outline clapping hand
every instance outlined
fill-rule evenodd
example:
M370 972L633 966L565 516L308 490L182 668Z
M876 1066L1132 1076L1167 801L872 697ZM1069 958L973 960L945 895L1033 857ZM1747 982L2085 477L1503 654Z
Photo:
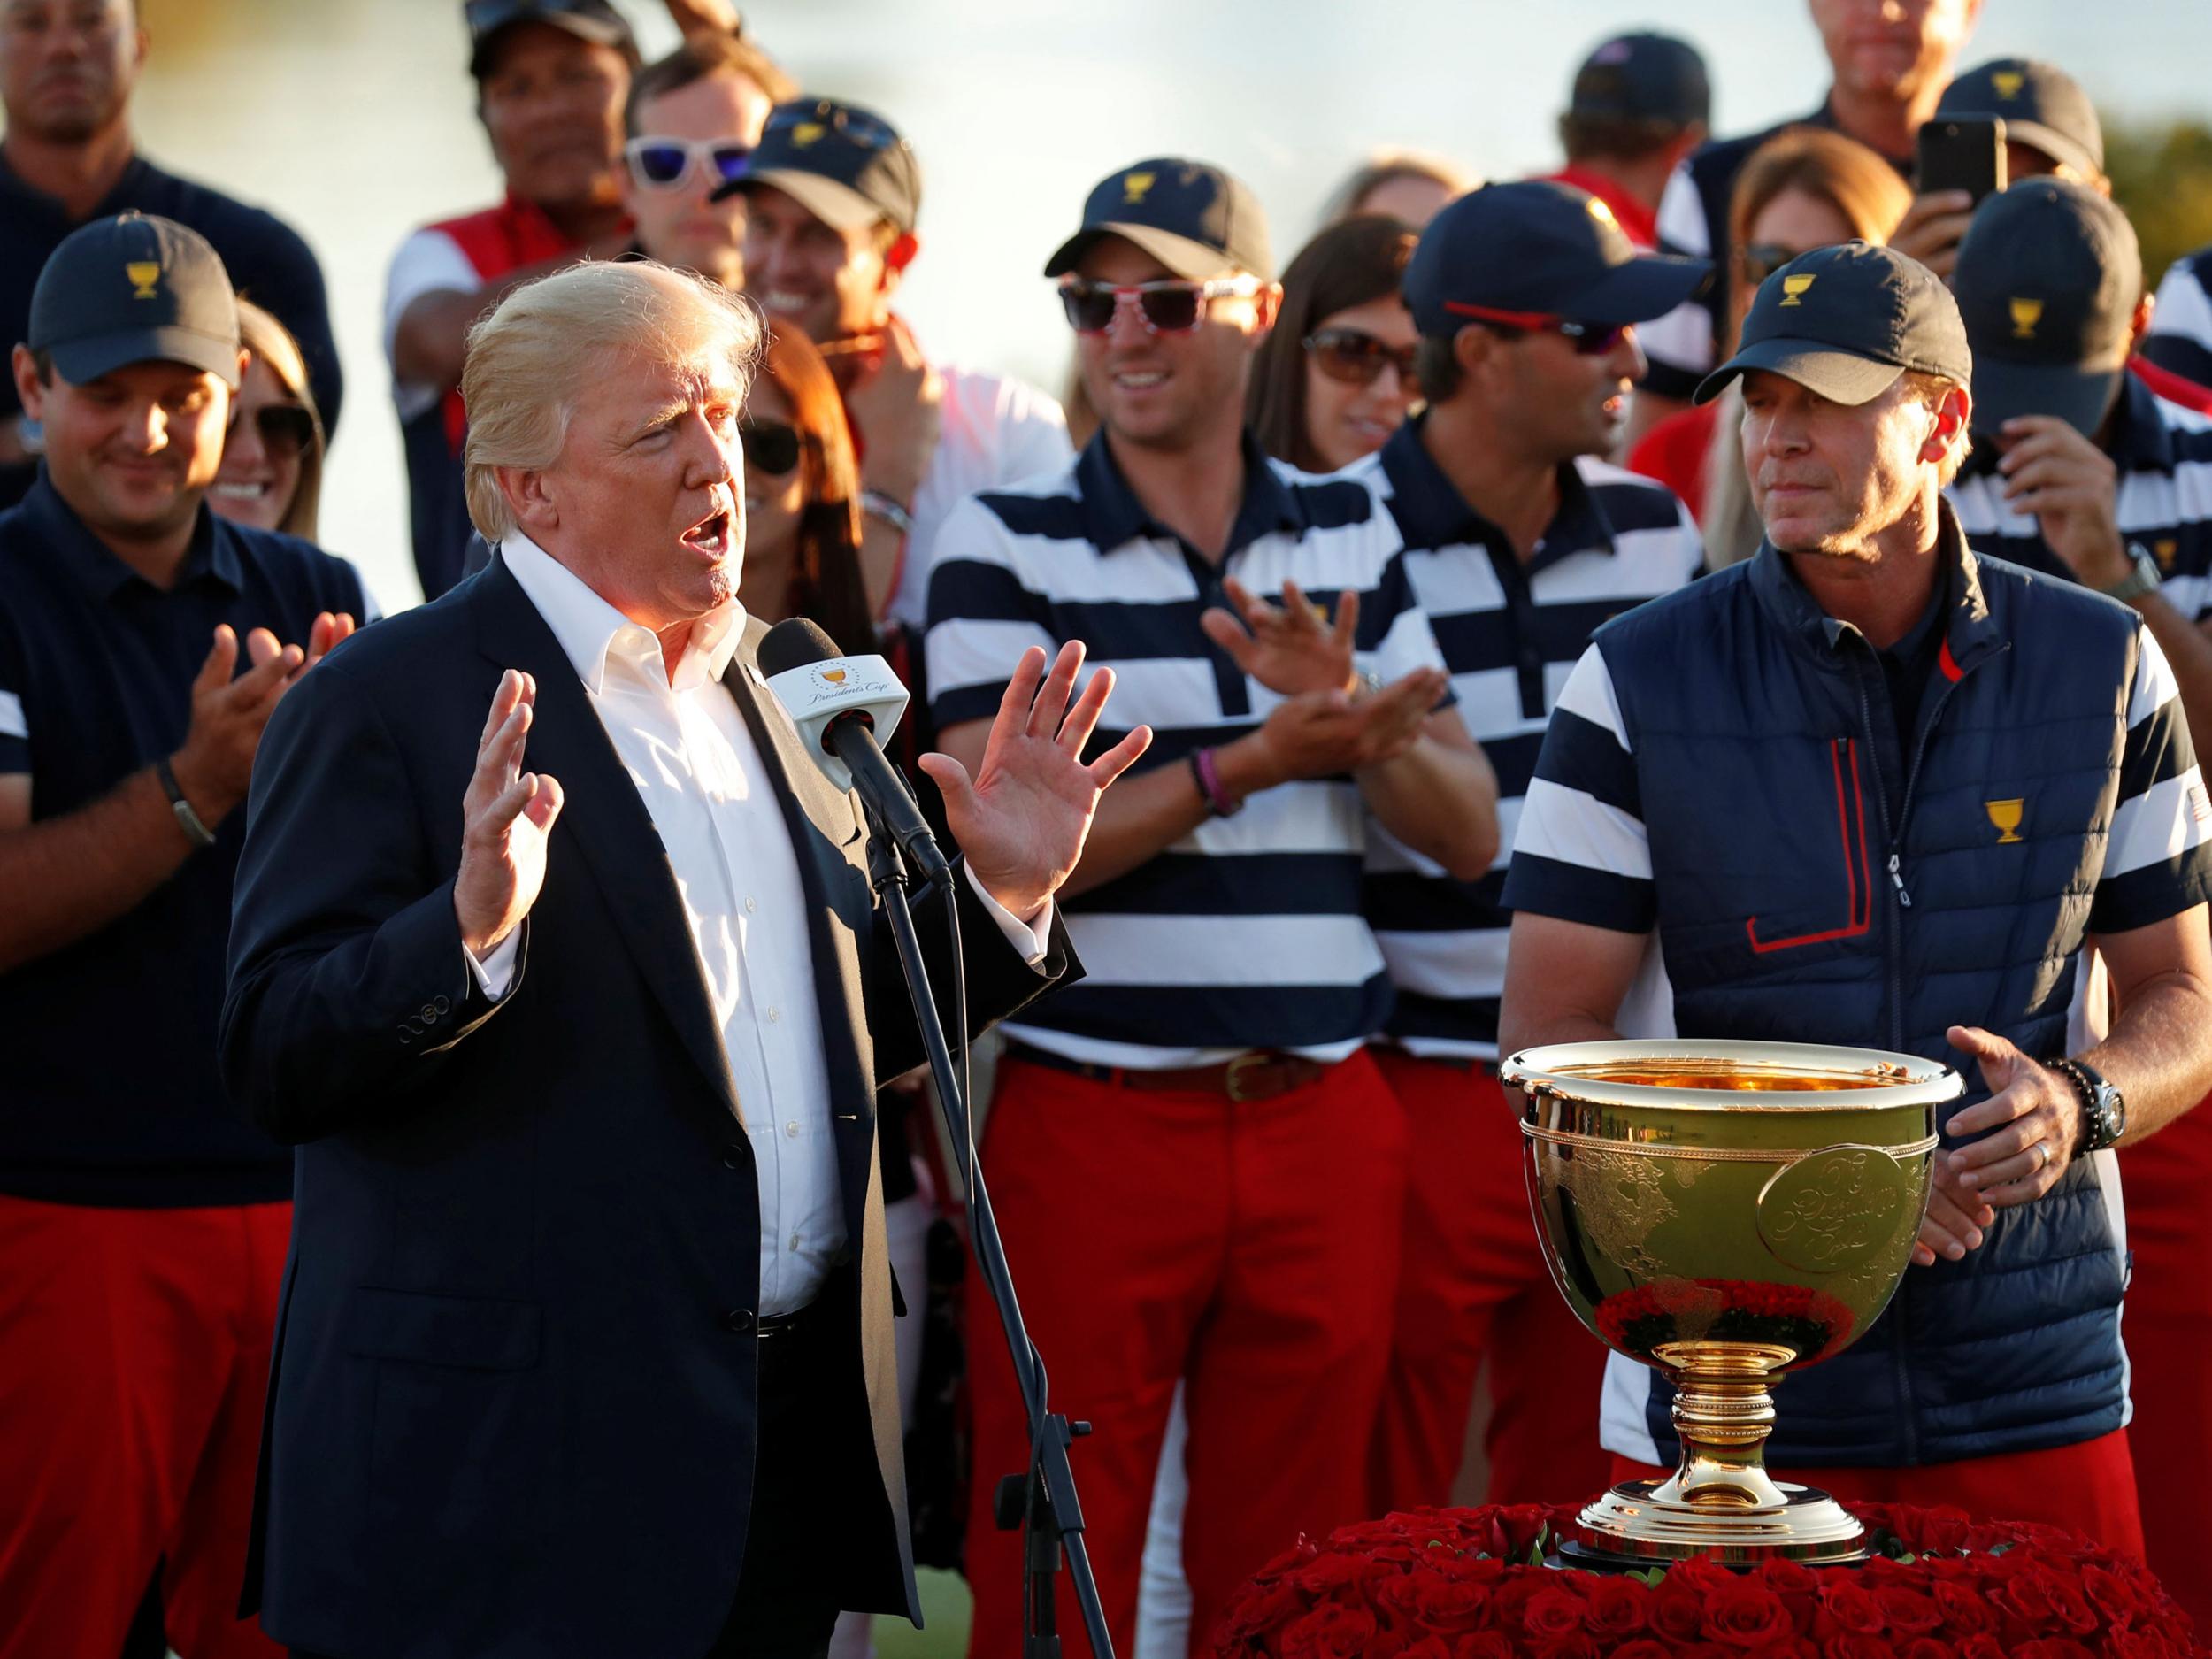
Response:
M981 887L1020 920L1033 922L1079 861L1100 795L1149 746L1151 729L1141 725L1088 765L1080 759L1112 689L1113 672L1102 668L1071 708L1069 700L1085 654L1079 641L1064 644L1047 673L1045 652L1033 645L1024 652L995 718L975 778L953 757L933 751L917 763L941 790L949 827Z
M552 776L521 771L528 730L534 717L535 685L532 675L509 669L501 678L480 741L476 766L464 797L464 837L454 901L464 947L480 962L522 922L541 891L546 867L547 837L565 802L560 784Z
M177 784L203 822L212 827L245 799L261 734L282 695L357 628L351 614L322 612L314 618L307 647L281 644L269 628L252 628L244 638L249 669L234 679L242 642L227 623L214 628L211 649L191 687L191 715L184 744L171 760Z
M1358 595L1348 588L1340 595L1333 625L1327 625L1320 606L1307 599L1295 582L1285 580L1280 606L1251 593L1233 577L1223 581L1223 591L1236 611L1216 607L1204 611L1200 620L1207 636L1228 654L1238 668L1279 695L1288 697L1307 692L1348 692L1356 684L1354 649L1359 607Z

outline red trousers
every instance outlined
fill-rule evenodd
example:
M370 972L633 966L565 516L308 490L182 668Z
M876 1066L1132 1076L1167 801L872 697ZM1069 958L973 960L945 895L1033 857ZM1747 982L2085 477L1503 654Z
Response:
M2204 1492L2212 1489L2212 1104L2203 1104L2146 1142L2120 1154L2130 1247L2135 1260L2121 1329L2131 1363L2130 1386L2135 1410L2130 1432L2150 1566L2196 1620L2200 1632L2212 1632L2212 1580L2193 1540L2200 1529Z
M1001 1064L983 1163L1030 1332L1048 1366L1052 1408L1095 1428L1073 1448L1088 1546L1117 1652L1132 1652L1141 1560L1160 1450L1176 1381L1185 1379L1189 1434L1183 1564L1193 1592L1193 1646L1202 1650L1230 1594L1255 1571L1296 1541L1364 1517L1364 1456L1387 1355L1405 1174L1406 1133L1398 1104L1363 1052L1306 1087L1263 1102L1234 1103L1217 1094L1138 1090L1010 1058ZM965 1299L974 1483L965 1562L975 1600L970 1652L979 1659L1020 1653L1024 1594L1018 1534L995 1530L990 1497L1000 1478L1026 1466L1029 1442L1021 1402L991 1301L972 1272ZM1064 1572L1057 1624L1070 1659L1090 1652Z
M1407 1113L1412 1141L1392 1358L1371 1452L1370 1509L1375 1513L1448 1502L1464 1448L1478 1370L1489 1358L1493 1411L1486 1430L1490 1502L1568 1502L1594 1494L1609 1483L1609 1463L1597 1435L1606 1348L1575 1317L1548 1274L1526 1194L1518 1118L1490 1067L1458 1067L1378 1049L1384 1076Z
M290 1225L290 1204L154 1210L70 1207L0 1196L0 1659L114 1659L158 1563L169 1644L189 1659L280 1659L285 1650L237 1617L274 1316Z
M1841 1501L1961 1509L1978 1519L2034 1522L2067 1528L2115 1550L2142 1557L2145 1545L2127 1431L2123 1430L2064 1448L1906 1468L1776 1468L1770 1471L1778 1479L1819 1487ZM1617 1455L1612 1460L1616 1481L1662 1479L1671 1472Z

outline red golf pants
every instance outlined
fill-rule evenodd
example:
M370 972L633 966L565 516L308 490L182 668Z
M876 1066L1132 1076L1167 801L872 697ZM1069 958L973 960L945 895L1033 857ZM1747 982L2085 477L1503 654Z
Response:
M1570 1502L1595 1494L1609 1482L1609 1461L1598 1442L1598 1415L1606 1349L1573 1314L1548 1274L1526 1195L1518 1116L1489 1066L1455 1066L1379 1048L1378 1063L1407 1115L1412 1139L1392 1357L1371 1452L1370 1509L1376 1512L1448 1502L1464 1447L1478 1371L1489 1356L1493 1412L1486 1430L1490 1502Z
M284 1650L235 1612L242 1583L273 1323L290 1225L290 1204L150 1210L88 1208L0 1197L0 1659L114 1659L158 1563L170 1646L190 1659L281 1659Z
M1234 1103L1218 1094L1138 1090L1010 1057L1001 1064L983 1163L1030 1332L1048 1366L1052 1408L1095 1428L1072 1452L1091 1556L1117 1652L1132 1651L1140 1565L1158 1456L1177 1379L1186 1379L1189 1434L1183 1563L1193 1592L1193 1644L1199 1652L1234 1588L1305 1532L1317 1536L1365 1515L1365 1452L1387 1355L1407 1155L1403 1116L1370 1057L1358 1053L1308 1086L1264 1101ZM976 1597L970 1654L998 1659L1021 1652L1023 1589L1018 1534L995 1530L991 1497L1000 1478L1026 1466L1029 1443L1021 1401L992 1302L972 1271L965 1300L973 1429L967 1572ZM1071 1658L1090 1652L1064 1572L1057 1626Z

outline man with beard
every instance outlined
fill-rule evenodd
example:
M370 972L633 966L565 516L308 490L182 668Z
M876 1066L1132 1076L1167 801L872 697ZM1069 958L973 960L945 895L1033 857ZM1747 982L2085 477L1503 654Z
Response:
M235 288L275 314L298 340L326 430L335 430L342 388L321 272L311 251L296 232L269 213L158 168L137 151L128 105L150 46L132 0L12 0L0 12L0 105L5 105L6 132L0 142L0 340L23 339L34 287L51 254L74 229L91 221L133 211L158 215L195 228L214 246ZM19 500L35 478L40 434L10 385L0 385L0 508Z
M1767 537L1755 556L1605 626L1563 687L1520 819L1505 899L1516 910L1500 1033L1502 1048L1611 1038L1647 952L1662 956L1672 1029L1685 1037L1796 1041L1910 1052L1955 1066L1971 1092L1939 1116L1933 1190L1907 1278L1880 1319L1846 1352L1795 1377L1778 1395L1768 1466L1850 1501L1947 1505L2063 1526L2138 1556L2145 1547L2127 1440L2128 1372L2118 1315L2128 1268L2113 1147L2140 1142L2194 1105L2212 1082L2212 821L2174 671L2140 614L2070 583L1975 554L1940 492L1965 457L1973 365L1958 304L1932 273L1890 250L1854 242L1800 256L1767 279L1749 308L1738 354L1699 388L1705 398L1744 379L1743 460ZM1668 1388L1646 1367L1611 1359L1601 1430L1620 1476L1650 1478L1677 1455ZM2090 951L2108 969L2119 1011L2099 1039Z

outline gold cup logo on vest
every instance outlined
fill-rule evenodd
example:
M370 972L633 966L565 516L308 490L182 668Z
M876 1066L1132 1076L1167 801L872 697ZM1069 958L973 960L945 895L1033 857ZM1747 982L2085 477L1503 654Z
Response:
M146 300L158 298L157 286L162 268L159 263L152 261L132 261L125 265L125 275L134 285L134 299Z
M2018 832L2024 818L2024 802L2023 798L1985 801L1985 811L1991 824L1999 830L1998 845L2019 843L2024 840Z
M1817 275L1809 273L1785 275L1782 280L1785 296L1780 303L1782 309L1801 305L1803 296L1816 283Z

